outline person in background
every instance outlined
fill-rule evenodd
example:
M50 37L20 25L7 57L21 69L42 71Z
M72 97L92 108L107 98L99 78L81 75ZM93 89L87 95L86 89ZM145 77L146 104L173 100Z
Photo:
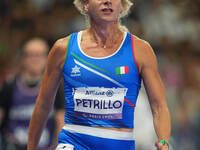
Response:
M46 66L49 47L46 41L40 38L32 38L24 43L21 51L19 63L20 63L19 71L14 79L5 82L0 92L1 101L0 102L0 123L3 134L6 141L6 150L27 150L28 133L28 129L29 123L40 88L45 66ZM53 150L57 142L56 143L57 130L55 129L61 128L62 120L59 120L59 116L64 114L62 112L65 103L62 103L63 95L61 90L59 90L57 96L55 104L55 109L51 111L49 115L46 127L44 129L39 145L39 150ZM57 126L55 122L58 122ZM17 63L13 65L18 65Z

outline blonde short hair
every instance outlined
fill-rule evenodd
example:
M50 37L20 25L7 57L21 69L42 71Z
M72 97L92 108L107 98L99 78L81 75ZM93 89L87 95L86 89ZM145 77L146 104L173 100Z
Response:
M123 10L120 15L120 18L125 16L129 13L130 7L134 4L129 0L120 0L122 1L123 9ZM88 0L74 0L74 4L76 7L81 13L81 14L86 15L85 11L84 10L84 2Z

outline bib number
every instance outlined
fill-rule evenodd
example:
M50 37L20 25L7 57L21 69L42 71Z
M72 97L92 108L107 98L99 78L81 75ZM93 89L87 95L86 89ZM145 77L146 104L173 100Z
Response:
M75 114L86 118L99 119L108 119L106 120L113 119L121 119L122 117L122 113L124 101L124 97L126 96L127 89L125 88L106 88L94 87L91 87L87 88L76 88L74 92L74 108Z

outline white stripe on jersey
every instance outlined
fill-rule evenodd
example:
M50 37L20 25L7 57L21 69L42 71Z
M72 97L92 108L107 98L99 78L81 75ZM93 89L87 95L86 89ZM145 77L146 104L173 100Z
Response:
M71 125L67 124L62 128L70 132L73 132L83 134L99 137L104 138L120 140L134 140L134 136L133 132L128 132L118 131L106 129L91 127L87 126L75 125Z
M89 66L86 66L78 61L74 59L75 63L88 70L89 71L90 71L108 80L121 87L125 87L123 85L109 77L93 69L88 67Z

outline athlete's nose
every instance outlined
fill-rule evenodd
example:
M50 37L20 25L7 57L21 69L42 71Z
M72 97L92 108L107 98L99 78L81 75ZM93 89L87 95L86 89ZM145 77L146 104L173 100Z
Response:
M104 5L111 5L112 4L111 0L104 0Z

